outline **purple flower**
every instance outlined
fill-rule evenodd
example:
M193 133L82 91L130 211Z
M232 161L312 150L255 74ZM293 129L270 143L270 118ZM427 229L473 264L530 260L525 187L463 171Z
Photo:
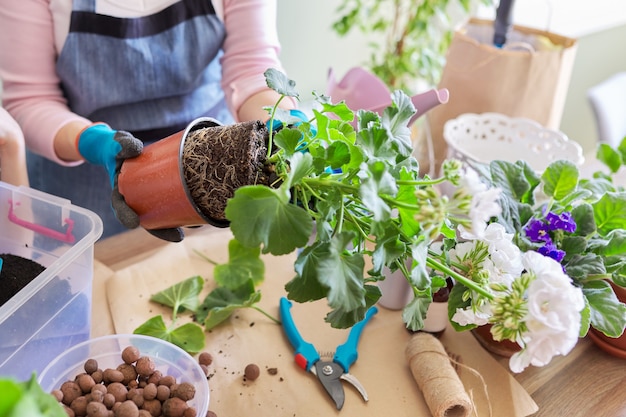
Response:
M573 233L576 229L577 226L570 212L564 212L559 215L553 212L549 212L546 217L548 224L549 230L562 230L569 233Z
M542 221L538 219L532 218L527 224L524 228L525 233L532 242L551 242L551 238L549 234L550 229L547 224Z
M549 257L555 260L560 263L563 259L566 253L562 250L558 249L555 244L551 240L543 246L538 249L538 252L545 256Z

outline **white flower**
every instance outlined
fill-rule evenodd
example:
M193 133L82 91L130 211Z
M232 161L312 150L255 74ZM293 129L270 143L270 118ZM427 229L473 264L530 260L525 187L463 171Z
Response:
M564 273L560 264L554 260L535 252L526 252L523 257L524 268L536 277L528 287L528 312L525 320L528 330L521 338L522 350L512 356L509 365L512 372L522 372L528 365L543 366L550 362L553 356L568 354L575 345L579 335L581 319L581 311L585 305L582 291L578 288L573 286L570 278Z
M491 308L490 304L486 303L481 306L475 311L471 306L464 309L457 308L455 314L450 319L462 326L465 326L473 324L479 326L487 324L489 319L491 316Z
M505 284L509 287L513 280L521 274L524 268L522 262L522 255L520 249L512 242L513 234L507 234L503 226L497 223L491 223L486 228L483 241L488 242L489 262L485 262L485 269L489 270L490 274L490 282Z
M468 195L472 196L469 211L469 217L471 221L471 230L467 231L463 226L459 226L462 237L467 238L473 235L475 239L483 236L488 222L493 216L498 216L501 212L501 208L498 201L501 193L500 188L490 188L480 180L479 176L473 169L467 168L460 181L460 185Z

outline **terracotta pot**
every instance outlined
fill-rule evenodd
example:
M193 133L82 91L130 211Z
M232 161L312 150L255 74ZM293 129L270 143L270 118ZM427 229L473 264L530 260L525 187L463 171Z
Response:
M614 356L624 359L626 359L626 332L619 337L615 338L608 337L601 332L591 327L588 333L591 340L599 347L606 352ZM626 302L626 289L616 285L609 281L610 284L619 301Z
M510 357L521 350L520 346L516 343L509 341L510 340L498 341L494 340L490 331L492 326L491 324L485 324L487 325L479 326L471 331L475 337L484 348L490 352L505 357Z
M185 180L182 156L185 142L190 132L203 128L222 125L214 119L205 117L194 120L188 125L186 129L146 146L140 156L125 160L122 165L118 179L118 187L126 202L139 216L141 226L148 230L208 224L219 227L227 227L229 222L212 219L204 215L192 199Z

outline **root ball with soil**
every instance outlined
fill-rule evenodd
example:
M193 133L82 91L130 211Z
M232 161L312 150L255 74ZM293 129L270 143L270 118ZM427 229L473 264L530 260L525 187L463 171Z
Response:
M236 189L246 185L260 184L269 185L269 178L264 165L267 151L268 131L264 123L260 121L251 121L231 125L207 127L191 131L188 135L183 148L183 165L185 181L193 200L205 216L218 220L226 220L224 212L228 200L232 198Z

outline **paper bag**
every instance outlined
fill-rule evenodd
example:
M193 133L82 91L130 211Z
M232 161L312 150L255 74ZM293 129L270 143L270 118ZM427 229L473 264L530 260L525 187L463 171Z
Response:
M464 27L455 32L446 56L446 62L438 88L448 88L450 95L448 103L433 109L427 115L430 129L435 161L418 154L423 172L437 172L439 166L446 157L446 145L443 135L443 127L446 122L464 113L498 112L513 117L524 117L532 119L548 128L558 130L561 119L577 48L577 40L541 30L515 25L510 32L507 43L500 49L493 45L493 21L472 18ZM432 171L433 162L437 168Z

